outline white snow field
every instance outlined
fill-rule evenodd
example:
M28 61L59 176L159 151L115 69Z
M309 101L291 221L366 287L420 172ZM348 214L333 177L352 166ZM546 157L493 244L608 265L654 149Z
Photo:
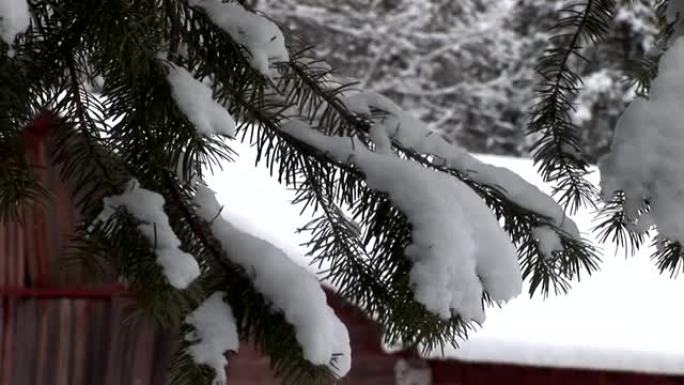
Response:
M651 250L643 249L635 256L625 257L625 252L609 244L603 246L603 261L600 271L589 277L583 276L568 295L530 298L524 294L512 300L499 309L489 309L483 327L472 333L459 349L448 349L444 352L432 352L428 357L438 359L456 358L468 361L521 364L540 366L616 370L670 374L684 374L684 306L684 277L672 279L667 275L660 275L649 258ZM293 194L268 175L265 166L253 167L255 151L246 145L241 145L234 141L230 145L240 153L235 163L226 164L224 169L208 179L209 186L217 192L217 198L224 206L223 215L232 222L240 225L241 229L269 241L286 252L296 262L306 266L305 248L299 245L307 240L307 234L295 234L296 229L308 222L309 216L300 216L300 208L290 204ZM544 191L550 191L541 181L530 160L492 156L479 156L482 161L511 169ZM583 235L589 239L595 239L591 233L593 213L587 209L574 217ZM596 172L591 178L597 183L599 178Z

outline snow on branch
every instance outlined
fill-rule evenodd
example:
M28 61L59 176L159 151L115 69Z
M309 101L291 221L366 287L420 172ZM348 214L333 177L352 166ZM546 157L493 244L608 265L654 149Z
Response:
M290 120L281 127L282 131L316 148L341 162L349 162L359 168L371 188L388 194L412 225L412 242L404 251L413 264L410 273L410 279L416 301L422 304L430 311L444 319L459 315L465 320L483 322L485 317L482 303L483 291L488 293L494 301L507 301L520 293L522 284L521 273L516 254L516 250L508 236L499 225L494 215L475 192L462 182L450 175L425 168L417 163L402 159L392 153L389 147L389 139L383 130L372 130L378 151L372 152L360 142L354 143L353 138L327 136L311 128L304 121Z
M302 348L304 358L315 365L328 365L340 378L350 370L351 360L348 330L326 303L326 296L315 276L294 262L281 250L263 240L239 230L235 226L219 215L221 209L213 191L200 185L195 198L198 214L211 223L211 229L223 247L231 261L243 267L250 276L256 290L271 302L274 310L283 312L286 319L295 329L296 337Z
M560 236L551 228L547 226L532 227L532 233L533 237L537 242L540 252L549 260L553 260L555 257L554 252L560 252L564 250Z
M480 161L456 144L447 142L441 135L432 131L423 123L402 109L386 97L374 92L351 94L343 99L349 109L362 115L368 115L372 108L380 112L382 117L374 121L376 125L383 128L391 140L406 148L428 155L434 156L443 162L446 167L458 170L463 173L470 179L480 184L495 188L509 200L521 207L545 217L556 227L564 231L568 236L580 240L580 235L577 226L565 213L563 209L550 197L515 173L505 168L493 166Z
M193 77L185 68L170 64L167 80L171 86L172 96L178 107L201 135L209 137L219 134L227 136L233 136L236 128L236 122L226 109L213 99L212 92L210 88Z
M652 81L649 99L637 99L630 105L621 118L617 126L611 152L600 161L602 195L607 201L619 193L625 194L624 211L633 232L644 233L654 224L662 237L684 244L684 167L684 131L682 127L681 103L684 98L684 80L682 69L684 65L684 37L676 39L661 60L658 77Z
M227 381L225 367L228 363L224 353L228 351L237 351L239 344L239 338L235 320L231 307L221 299L225 293L216 292L209 297L196 309L186 317L185 322L193 327L194 331L185 336L185 340L193 343L186 349L196 364L211 366L215 373L212 385L225 385Z
M267 18L246 10L239 2L223 3L217 0L190 0L189 4L203 9L214 24L228 33L234 41L246 48L251 56L250 60L252 67L265 76L270 76L270 62L289 61L289 54L285 46L285 41L282 32L277 25Z
M28 4L26 0L0 0L0 36L11 48L17 35L27 30L30 24L31 17Z
M181 242L169 224L169 220L164 210L165 200L161 194L142 188L137 180L132 179L128 184L125 192L119 195L107 197L103 200L104 206L103 210L98 217L97 221L106 222L112 217L118 208L123 208L139 221L138 230L150 243L157 258L156 262L162 269L163 273L173 287L180 289L184 289L200 275L199 265L192 255L181 250Z

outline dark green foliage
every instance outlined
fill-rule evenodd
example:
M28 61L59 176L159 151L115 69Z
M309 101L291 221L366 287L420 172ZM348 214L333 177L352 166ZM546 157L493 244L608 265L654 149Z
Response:
M21 135L21 128L29 125L33 114L37 111L28 93L29 80L22 68L22 63L17 60L9 60L4 54L5 47L0 46L0 213L0 222L20 219L25 207L42 202L50 198L46 190L36 181L26 149L30 144Z
M599 235L599 240L603 243L609 241L626 250L626 252L634 252L642 246L644 242L644 235L634 232L630 226L634 224L629 222L623 210L625 198L623 193L619 193L608 202L604 206L598 214L597 223L594 229Z
M0 159L0 165L2 172L0 175L0 222L21 220L25 213L24 210L33 205L42 204L50 198L49 194L40 183L36 180L34 171L31 166L30 160L26 159L25 153L21 153L24 147L20 142L9 138L0 138L0 151L2 151L2 159ZM20 150L19 154L15 150Z
M682 249L682 245L678 242L673 242L657 236L652 245L657 248L652 257L661 273L669 272L671 277L673 278L677 277L680 271L684 270L684 252Z
M554 182L561 202L575 212L581 205L593 202L594 190L592 186L585 178L588 172L588 163L583 157L576 126L571 119L572 104L580 89L581 77L572 66L575 59L582 59L581 50L584 44L595 44L605 36L611 23L614 11L614 2L610 0L589 0L581 4L574 4L563 10L563 16L555 26L556 33L552 40L552 46L538 62L538 71L541 81L538 87L538 100L532 110L529 126L530 132L542 134L541 139L536 142L533 149L535 162L539 164L539 170L545 181Z
M318 215L303 230L312 235L308 245L313 262L327 267L326 277L350 303L358 306L383 326L387 343L430 349L457 344L473 326L457 317L445 321L415 302L408 275L411 265L403 250L411 241L411 223L386 195L370 188L358 168L340 162L280 131L280 125L294 114L325 134L349 136L360 145L372 146L368 130L386 111L373 111L372 117L360 116L347 109L339 95L352 84L329 90L323 83L332 72L322 63L310 60L310 51L293 41L290 63L279 63L277 80L265 77L249 65L249 52L184 0L32 0L35 21L10 58L3 47L0 65L13 71L0 71L0 101L0 218L14 218L26 202L40 200L44 194L36 182L22 146L20 132L37 112L46 109L59 114L50 137L51 154L71 188L83 218L74 245L74 255L102 277L122 280L134 292L143 311L178 334L181 345L173 369L173 385L208 384L214 374L193 364L184 349L185 316L212 292L223 291L234 312L241 337L268 354L277 373L286 384L331 384L336 379L328 367L316 367L304 359L290 323L256 290L248 274L232 262L193 207L193 178L202 183L204 172L232 159L229 139L201 137L174 103L166 77L169 63L182 66L212 86L216 101L227 106L240 125L237 136L257 147L256 165L264 164L278 180L296 191L296 203ZM592 194L583 178L588 164L573 152L582 146L567 115L571 107L568 97L577 91L577 77L567 66L568 57L577 56L580 42L599 40L610 12L606 2L589 1L583 14L574 12L559 27L576 29L555 39L557 46L542 62L539 70L546 78L532 128L543 135L536 154L546 180L557 180L563 201L574 207ZM404 159L463 180L490 206L519 250L520 261L532 293L566 292L570 281L597 269L598 258L593 247L555 229L565 248L553 258L543 256L532 233L533 226L550 225L550 219L510 202L498 186L479 185L466 177L467 170L447 169L430 154L421 154L396 142L393 149ZM203 275L186 290L176 290L166 282L155 261L154 246L138 232L136 219L122 209L105 223L97 221L104 197L119 194L131 178L165 197L165 211L184 251L196 256Z

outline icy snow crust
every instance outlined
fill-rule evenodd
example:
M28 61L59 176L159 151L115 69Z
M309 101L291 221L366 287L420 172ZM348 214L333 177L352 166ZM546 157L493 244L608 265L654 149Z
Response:
M104 207L102 212L98 217L98 221L106 222L115 212L117 208L122 207L140 222L138 229L154 248L154 252L157 257L157 262L162 268L163 273L173 287L180 289L184 289L200 275L199 265L192 255L180 250L181 242L171 228L168 218L163 208L165 201L162 195L141 187L137 180L133 179L129 183L125 192L120 195L107 197L103 201Z
M347 329L327 304L326 296L315 276L294 262L281 250L268 242L240 230L224 218L216 215L222 211L212 191L205 187L200 186L195 199L198 206L197 213L211 223L212 232L221 243L229 258L248 272L256 289L269 300L274 308L283 312L287 321L294 326L297 339L303 350L304 358L316 365L328 365L340 378L349 371L351 364L349 337Z
M28 4L26 0L0 0L0 36L11 48L17 35L27 30L30 24L30 17L31 17Z
M195 331L185 336L186 340L193 343L186 349L196 363L209 366L214 370L215 376L212 385L225 385L227 381L225 367L227 363L224 353L228 351L237 351L239 347L239 338L235 318L229 305L224 302L222 298L225 293L216 292L209 297L196 309L186 317L185 322L194 327Z
M271 76L270 62L284 62L289 60L289 54L285 46L284 36L278 27L269 19L244 9L238 2L222 3L217 0L190 0L189 4L203 9L214 23L229 34L233 40L245 47L251 53L251 66L265 76Z
M601 186L604 197L608 199L620 190L626 194L625 211L636 231L645 232L654 224L662 237L675 241L684 242L684 139L684 122L679 112L684 102L684 36L675 40L661 60L658 77L653 81L649 99L637 99L629 107L622 116L617 126L610 154L603 158L600 163L602 175ZM651 211L642 215L639 211L644 205L645 199L650 202Z
M389 194L390 198L407 217L412 226L412 244L406 248L405 255L412 260L410 279L416 300L432 312L447 320L457 314L467 320L483 322L485 317L482 301L483 289L496 301L507 301L520 293L522 282L516 251L507 234L503 231L494 215L477 194L462 182L452 176L425 168L414 162L401 159L389 151L389 138L383 136L384 132L372 132L378 150L373 153L361 143L353 144L350 138L324 136L300 121L292 120L280 128L285 132L327 153L342 162L351 162L363 172L370 187Z
M610 243L603 246L603 262L599 271L574 284L569 294L558 296L551 294L549 298L518 296L501 308L489 308L482 328L469 334L469 339L461 343L460 349L446 348L443 356L440 351L431 352L429 356L439 359L455 358L476 362L492 362L542 366L630 371L684 375L684 334L680 331L684 322L684 307L678 305L684 295L684 279L671 280L660 275L649 258L652 249L645 247L636 256L627 258ZM290 204L295 195L270 176L267 168L255 168L253 162L256 150L247 144L235 143L232 147L240 154L235 163L226 164L223 170L208 179L210 186L216 190L220 202L225 204L222 214L242 229L267 240L286 252L297 263L305 267L311 260L304 256L309 251L303 244L309 239L308 234L295 231L309 222L309 217L300 215L301 207ZM552 189L543 183L530 160L495 156L476 156L480 160L496 166L506 166L546 193ZM594 215L589 209L577 213L573 218L589 241L595 241L590 232ZM592 181L598 184L598 173L592 173ZM316 272L317 265L308 268Z
M236 128L236 122L223 106L219 104L213 99L211 89L204 84L194 78L185 68L171 64L167 78L171 86L172 96L178 107L201 135L211 137L219 134L227 136L233 136Z

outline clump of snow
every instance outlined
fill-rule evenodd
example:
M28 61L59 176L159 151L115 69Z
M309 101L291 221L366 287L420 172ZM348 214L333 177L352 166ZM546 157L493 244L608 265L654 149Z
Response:
M27 30L30 24L31 17L28 4L26 0L0 0L0 36L11 48L17 35Z
M227 365L227 360L224 354L228 351L237 351L239 346L239 338L235 320L231 307L222 300L225 293L216 292L209 297L196 309L186 317L185 322L194 327L194 331L185 336L185 340L193 343L186 349L195 363L211 367L216 372L212 385L225 385L227 382L225 366Z
M654 223L660 235L674 241L684 242L684 152L684 132L682 126L681 104L684 99L684 80L682 69L684 65L684 38L677 38L662 58L658 77L652 81L650 99L636 99L623 114L617 126L610 153L600 161L602 193L605 199L609 199L620 190L626 194L625 213L636 231L645 231ZM641 213L646 201L650 202L650 213Z
M214 192L205 187L199 186L195 200L198 214L211 223L213 233L221 243L231 261L241 266L248 272L256 290L271 302L274 310L282 311L286 319L295 329L296 337L302 348L304 358L316 365L328 365L339 377L343 376L349 371L351 364L351 354L347 329L327 304L325 294L315 276L289 259L285 252L265 241L240 230L221 216L216 217L220 210Z
M564 231L569 236L579 240L580 235L575 223L567 217L563 209L548 195L542 192L515 173L506 168L489 165L475 158L458 145L448 142L438 134L432 131L423 123L402 109L386 97L374 92L346 95L342 100L350 110L363 115L367 115L371 108L387 112L381 119L376 119L375 123L384 129L390 139L418 152L434 156L446 166L452 168L460 170L475 182L496 188L511 201L526 209L548 218L554 226Z
M210 137L219 134L229 136L233 136L236 128L236 122L224 107L217 103L213 98L211 89L204 84L194 78L185 68L171 64L167 78L171 86L172 96L178 107L195 127L198 132L206 137Z
M554 230L547 226L540 226L532 228L532 236L537 241L538 247L542 254L548 259L555 259L554 252L560 252L564 249L559 235Z
M142 188L137 180L132 179L128 184L125 192L119 195L103 198L104 208L96 220L106 222L114 214L117 208L122 207L140 222L138 229L151 244L157 257L156 263L161 266L163 273L173 287L180 289L184 289L200 275L199 265L192 255L180 250L181 242L173 231L163 207L165 203L163 196L155 192Z
M214 23L229 34L233 40L247 49L251 56L251 65L263 75L270 76L270 62L279 62L289 61L289 54L285 46L285 40L281 30L269 19L249 11L237 2L223 3L217 0L189 0L190 5L202 8Z
M493 214L476 193L461 181L447 174L425 168L414 162L401 159L386 148L389 138L384 139L381 151L372 152L361 143L353 144L351 138L325 136L297 120L289 120L281 129L285 132L327 153L339 161L352 163L363 172L370 187L389 194L390 198L405 215L412 226L412 242L404 251L413 264L410 273L410 281L413 287L415 299L430 311L445 319L458 315L467 320L483 322L485 317L482 303L483 289L496 301L507 301L520 293L522 284L521 274L515 248ZM379 131L373 133L380 136Z

